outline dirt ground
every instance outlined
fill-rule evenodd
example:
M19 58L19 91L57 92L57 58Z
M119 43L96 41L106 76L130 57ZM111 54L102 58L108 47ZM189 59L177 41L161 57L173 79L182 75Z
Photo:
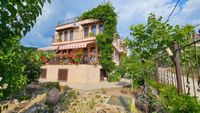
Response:
M120 96L125 96L133 98L133 94L130 89L131 88L106 88L104 89L103 87L102 89L94 90L90 90L90 92L96 92L103 91L104 93L105 94L109 96L113 95Z

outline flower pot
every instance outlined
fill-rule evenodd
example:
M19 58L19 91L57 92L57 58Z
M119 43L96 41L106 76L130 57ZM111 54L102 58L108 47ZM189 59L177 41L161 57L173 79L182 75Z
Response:
M46 64L47 63L47 59L45 55L44 54L41 58L43 63Z

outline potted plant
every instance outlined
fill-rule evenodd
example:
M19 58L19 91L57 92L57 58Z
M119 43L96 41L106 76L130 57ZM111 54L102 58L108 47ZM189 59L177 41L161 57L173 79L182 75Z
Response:
M47 63L47 59L45 54L44 53L41 57L43 63L46 64Z
M83 53L84 52L77 52L76 55L76 57L80 57L78 58L82 57Z
M53 63L54 55L53 57L54 53L55 52L49 52L48 55L49 63L52 64L53 64Z
M75 64L80 64L81 59L79 58L75 58L74 60Z

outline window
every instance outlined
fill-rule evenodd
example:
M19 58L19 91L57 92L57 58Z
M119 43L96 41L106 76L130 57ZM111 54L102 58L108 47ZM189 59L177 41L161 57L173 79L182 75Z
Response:
M94 35L95 37L96 33L96 25L94 25L91 27L92 37Z
M89 35L89 27L84 27L84 38L87 38Z
M99 26L99 32L100 34L104 32L103 31L104 29L102 24L100 25Z
M70 33L70 41L73 41L73 30L71 30Z
M57 41L62 41L62 32L60 32L59 35L59 40Z
M67 41L68 39L68 31L65 31L64 35L65 35L64 41Z
M59 69L58 72L58 80L61 81L67 81L68 75L68 69Z
M45 79L46 79L46 75L47 69L40 69L41 74L40 78Z

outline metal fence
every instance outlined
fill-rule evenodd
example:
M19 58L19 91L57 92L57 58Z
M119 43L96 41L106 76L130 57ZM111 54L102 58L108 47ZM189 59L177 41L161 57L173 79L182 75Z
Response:
M181 47L177 44L173 44L173 55L171 56L164 54L159 57L156 58L157 68L157 80L162 83L170 85L176 86L179 93L183 93L200 98L200 47L196 45L200 42L200 40L195 40L195 38L193 38L193 41Z
M78 17L73 17L75 18L71 18L63 20L58 22L57 25L58 26L66 24L73 23L77 21L78 21Z

